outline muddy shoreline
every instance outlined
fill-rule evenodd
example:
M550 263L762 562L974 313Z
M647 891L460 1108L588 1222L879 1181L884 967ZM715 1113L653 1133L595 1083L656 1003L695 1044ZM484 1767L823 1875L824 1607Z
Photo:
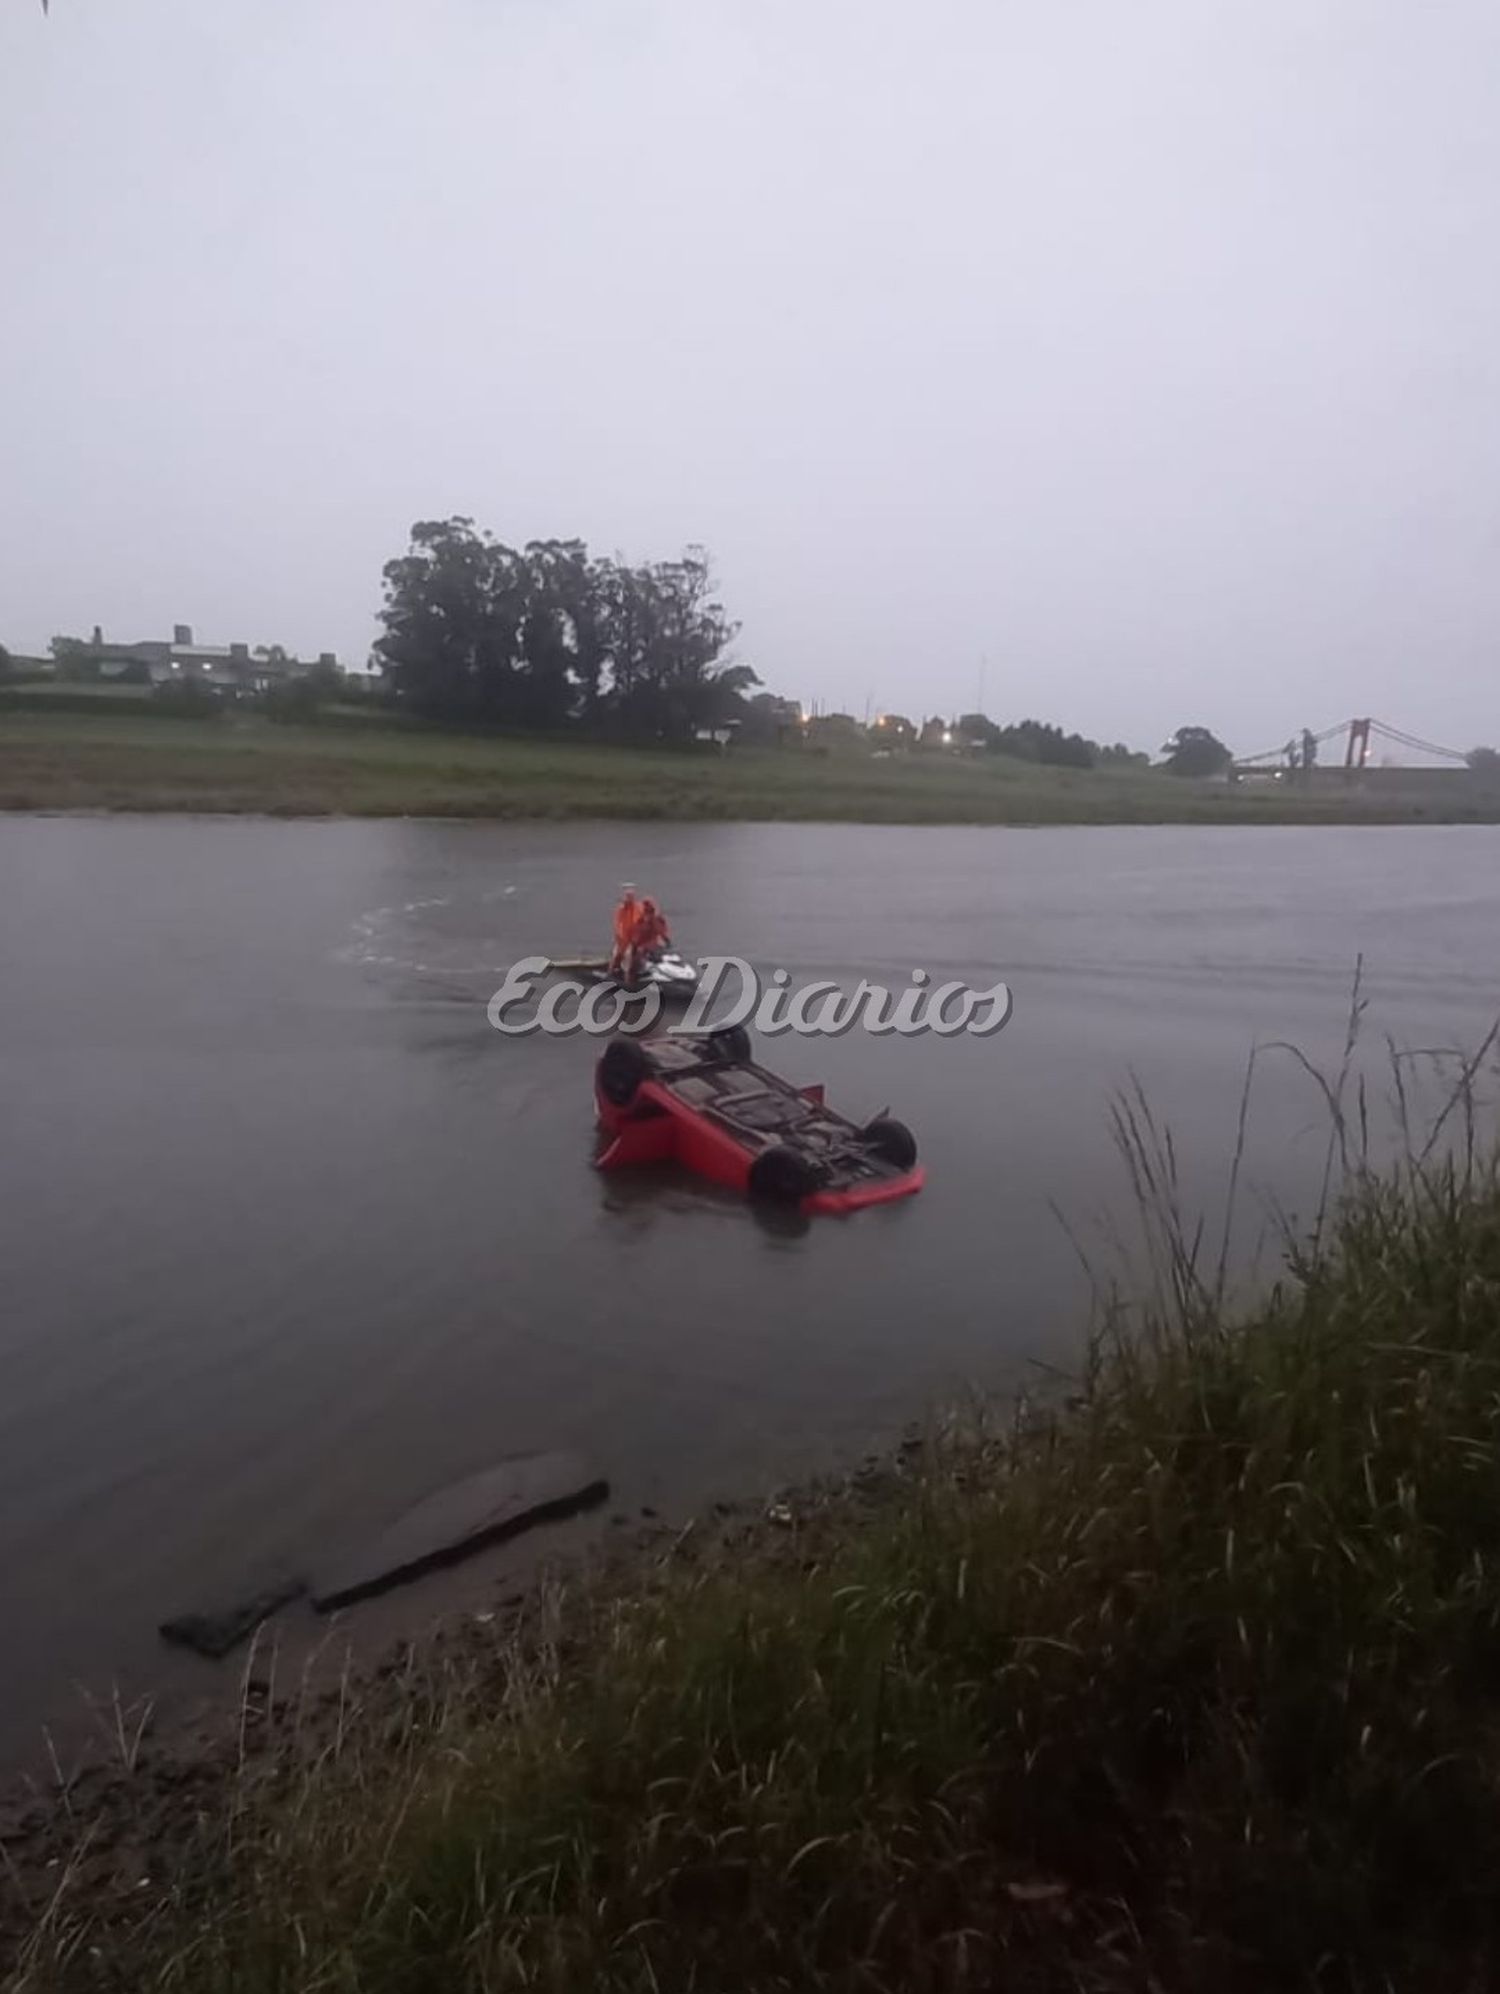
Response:
M743 1552L806 1559L825 1529L849 1530L909 1482L928 1444L927 1430L913 1426L889 1453L867 1455L853 1472L814 1478L765 1496L716 1501L679 1523L656 1516L584 1518L542 1530L525 1561L479 1557L457 1574L441 1608L429 1602L420 1629L400 1633L399 1593L373 1603L380 1611L331 1620L315 1641L272 1620L214 1669L215 1688L195 1704L101 1707L98 1742L79 1741L69 1758L53 1752L45 1772L22 1772L0 1782L0 1986L27 1985L25 1962L36 1933L53 1926L68 1902L87 1901L94 1939L78 1963L79 1984L114 1985L97 1942L101 1930L131 1924L138 1901L163 1874L207 1876L222 1845L216 1830L233 1817L238 1798L249 1788L289 1780L332 1753L406 1729L413 1712L479 1693L543 1648L565 1652L570 1596L626 1595L649 1587L662 1568L685 1561L710 1564Z

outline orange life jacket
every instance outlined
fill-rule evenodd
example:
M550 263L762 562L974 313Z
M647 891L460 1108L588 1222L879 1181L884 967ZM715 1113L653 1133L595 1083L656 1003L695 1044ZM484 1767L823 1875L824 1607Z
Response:
M614 913L613 930L615 943L618 950L623 950L633 944L640 916L639 904L633 896L626 895L621 901Z

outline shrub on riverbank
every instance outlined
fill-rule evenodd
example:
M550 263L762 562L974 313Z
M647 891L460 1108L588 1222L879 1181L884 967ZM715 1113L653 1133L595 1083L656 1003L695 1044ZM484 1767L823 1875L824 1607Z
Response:
M1347 1193L1262 1307L1236 1324L1170 1211L1168 1151L1131 1116L1121 1126L1154 1227L1160 1292L1145 1312L1111 1316L1073 1403L998 1440L975 1432L931 1448L874 1503L854 1491L693 1556L694 1539L617 1585L586 1590L512 1646L420 1670L346 1720L312 1763L248 1764L192 1834L147 1856L153 1882L110 1924L99 1901L59 1899L29 1969L40 1986L62 1953L85 1982L253 1993L319 1987L383 1994L462 1989L1479 1988L1493 1978L1500 1809L1500 1177L1467 1143L1378 1177L1352 1163Z

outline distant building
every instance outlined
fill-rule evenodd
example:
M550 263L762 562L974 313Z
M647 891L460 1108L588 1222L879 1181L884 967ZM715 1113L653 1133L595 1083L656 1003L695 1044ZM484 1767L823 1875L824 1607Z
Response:
M900 714L880 713L869 731L870 740L879 744L875 752L885 754L912 746L917 741L917 730L909 719Z
M196 681L230 692L262 693L315 668L277 646L251 648L242 642L219 646L196 644L191 625L176 624L171 640L108 641L97 625L89 641L57 658L63 672L105 680L128 680L155 685ZM334 653L321 653L315 663L320 668L338 670Z
M852 715L841 713L815 715L806 723L805 734L809 745L818 748L855 747L864 740L864 729Z

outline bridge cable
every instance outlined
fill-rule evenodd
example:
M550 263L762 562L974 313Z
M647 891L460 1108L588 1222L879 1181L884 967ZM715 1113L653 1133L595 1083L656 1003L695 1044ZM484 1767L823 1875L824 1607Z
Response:
M1378 720L1371 720L1371 730L1410 749L1457 762L1466 762L1467 756L1464 752L1429 742Z

